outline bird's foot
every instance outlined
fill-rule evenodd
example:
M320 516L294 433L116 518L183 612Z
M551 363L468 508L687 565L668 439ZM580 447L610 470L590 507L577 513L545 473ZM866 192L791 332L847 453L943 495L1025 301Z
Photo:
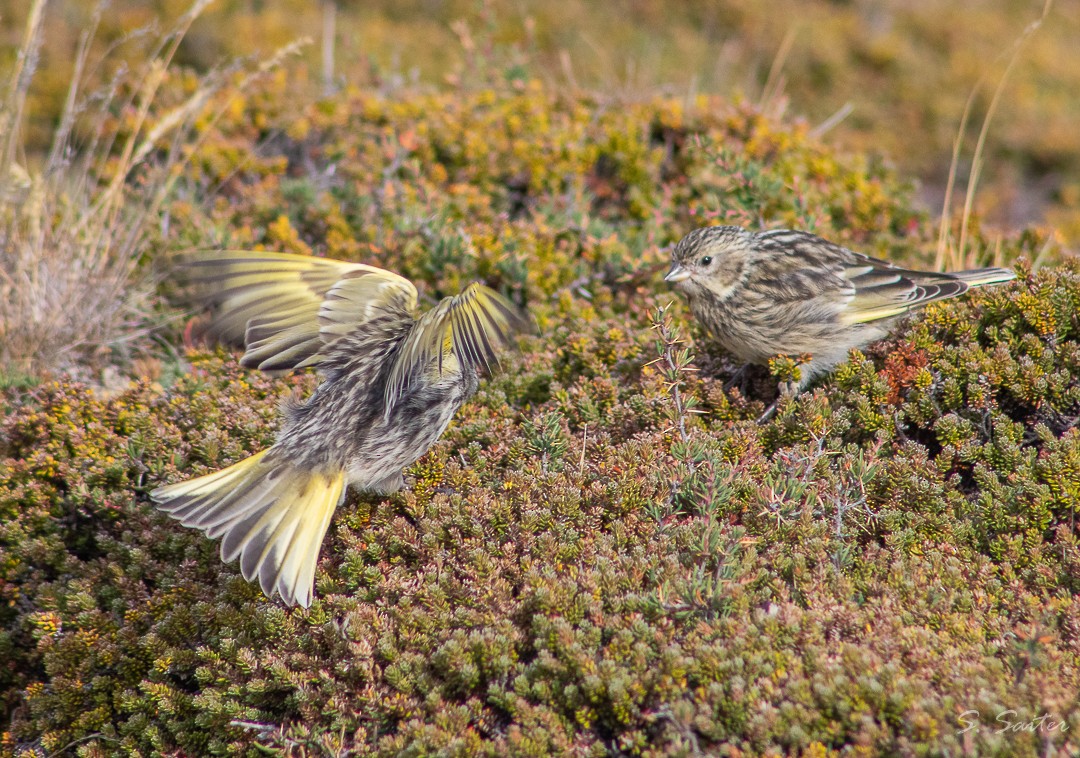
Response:
M779 396L765 410L757 419L757 423L761 424L767 421L775 415L779 405L785 398L796 398L800 391L799 383L795 381L783 381L779 383Z
M779 395L778 400L783 397L796 397L800 392L800 383L794 380L780 382L778 386Z

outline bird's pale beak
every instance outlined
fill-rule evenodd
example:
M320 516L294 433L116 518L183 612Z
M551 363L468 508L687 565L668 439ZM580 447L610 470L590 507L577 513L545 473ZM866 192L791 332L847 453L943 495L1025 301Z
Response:
M674 284L688 279L691 275L690 271L685 267L678 263L673 263L672 267L664 278L665 281Z

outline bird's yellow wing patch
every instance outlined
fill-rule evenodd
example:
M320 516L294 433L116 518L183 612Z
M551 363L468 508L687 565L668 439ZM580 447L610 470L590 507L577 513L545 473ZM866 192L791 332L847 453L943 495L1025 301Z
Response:
M489 368L498 361L498 351L508 345L514 333L524 328L526 321L506 298L483 285L473 283L457 296L443 299L437 306L420 317L402 346L391 370L385 392L386 416L423 371L433 370L441 374L462 366Z
M185 264L197 297L216 308L210 334L224 342L243 345L246 349L242 364L270 371L317 365L329 344L376 315L382 309L392 308L408 314L416 307L417 289L404 277L375 267L308 256L269 252L221 251L192 255Z
M853 295L840 313L840 320L846 324L864 323L897 316L929 302L955 296L967 290L969 285L958 279L954 275L912 271L896 267L889 263L855 253L855 262L844 267L841 275L852 284Z

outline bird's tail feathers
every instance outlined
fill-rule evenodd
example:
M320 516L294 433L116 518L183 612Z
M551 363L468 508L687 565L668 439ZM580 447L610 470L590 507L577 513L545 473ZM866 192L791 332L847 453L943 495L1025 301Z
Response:
M949 274L951 277L964 282L971 287L977 287L992 284L1001 283L1015 279L1016 275L1012 270L1003 268L984 268L957 272Z
M227 563L239 557L242 574L249 582L257 577L261 588L269 598L278 593L287 604L308 607L312 599L315 569L320 548L334 510L343 498L345 484L343 471L325 472L302 469L263 451L222 470L205 476L156 489L150 494L160 508L187 526L201 529L211 538L222 537L221 556Z

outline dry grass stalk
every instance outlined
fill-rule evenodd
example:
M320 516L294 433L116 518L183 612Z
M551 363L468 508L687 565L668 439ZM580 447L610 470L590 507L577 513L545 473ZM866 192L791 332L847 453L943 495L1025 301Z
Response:
M170 109L161 109L161 94L175 54L189 27L213 0L197 0L171 30L162 35L142 66L117 78L89 97L81 92L100 7L77 47L70 87L51 148L38 169L26 170L15 161L23 152L20 126L41 39L45 0L34 0L12 83L0 116L0 177L7 177L0 195L0 375L31 375L50 370L95 369L149 327L155 282L139 274L138 265L180 168L199 139L194 126L219 96L229 100L278 63L293 47L258 67L227 91L232 71L218 69L202 77L192 93ZM131 114L120 134L114 126L114 113ZM225 110L225 102L210 121Z
M955 139L939 230L935 270L959 270L979 265L976 257L967 253L967 238L978 182L980 178L984 152L989 129L1008 80L1026 44L1042 25L1052 8L1053 0L1045 0L1040 17L1027 26L1011 47L1007 65L999 80L984 117L974 151L966 189L958 242L954 247L951 243L950 226L950 212L963 137L975 98L987 79L987 75L982 76L973 88L966 102Z

